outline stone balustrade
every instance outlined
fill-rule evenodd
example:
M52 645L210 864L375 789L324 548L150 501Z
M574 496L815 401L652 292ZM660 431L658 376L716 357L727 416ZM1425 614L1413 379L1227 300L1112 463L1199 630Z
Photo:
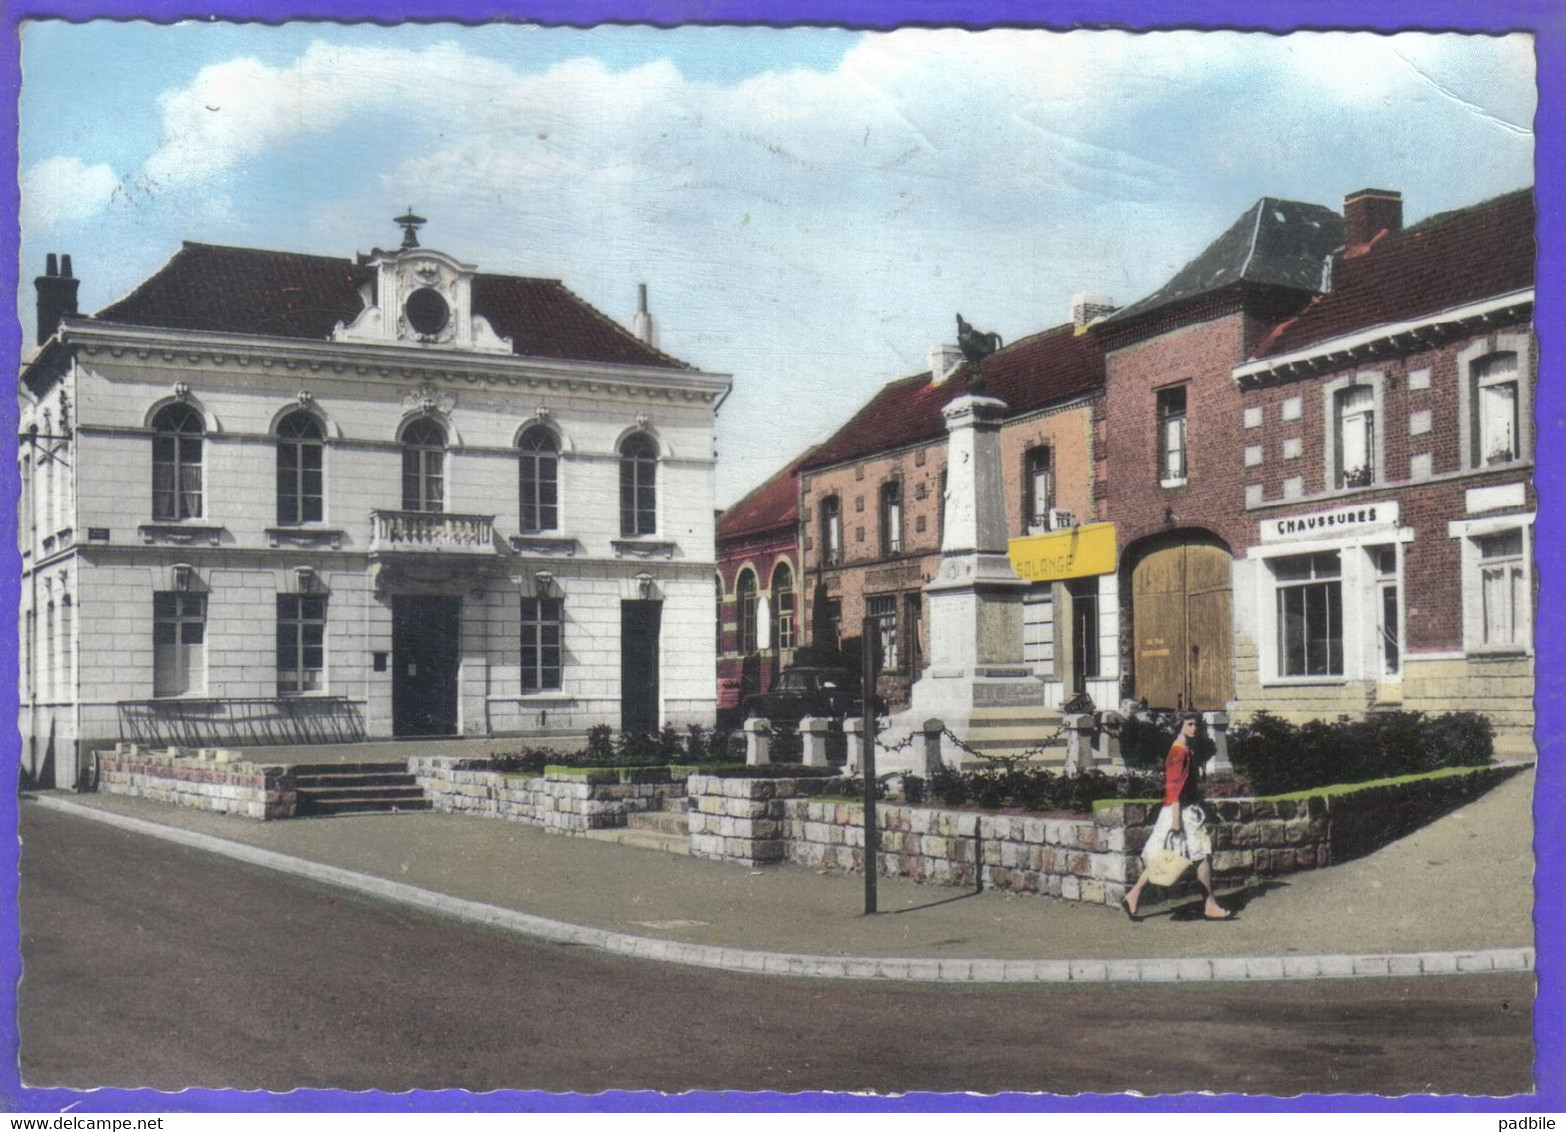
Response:
M371 514L372 526L371 551L484 552L494 553L493 516L411 511L373 510Z

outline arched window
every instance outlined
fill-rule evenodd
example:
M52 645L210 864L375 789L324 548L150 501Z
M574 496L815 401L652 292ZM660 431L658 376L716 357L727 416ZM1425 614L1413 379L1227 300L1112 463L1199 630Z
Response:
M620 484L621 534L627 536L649 535L656 532L656 479L658 450L655 442L647 434L637 433L626 438L620 446Z
M720 575L715 578L716 596L716 652L720 657L723 652L724 600L723 582Z
M403 431L403 511L443 512L444 496L444 462L446 435L439 424L426 417L411 422Z
M202 517L203 513L203 478L202 473L204 422L200 414L188 405L177 403L163 408L153 419L153 515L154 519L173 520Z
M319 421L307 412L295 412L284 418L277 427L277 522L291 524L322 521L323 516L323 432Z
M786 563L779 563L775 568L772 579L772 602L775 620L774 643L779 650L795 648L795 604L791 569Z
M741 572L736 587L739 645L738 652L744 656L754 655L758 650L757 637L757 581L753 572L746 570Z
M550 531L558 529L558 440L550 429L540 424L526 429L519 442L520 524L523 531Z

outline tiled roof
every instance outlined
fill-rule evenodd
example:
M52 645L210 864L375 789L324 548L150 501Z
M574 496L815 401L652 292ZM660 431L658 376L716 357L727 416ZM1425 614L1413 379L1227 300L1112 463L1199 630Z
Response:
M798 480L800 468L814 451L807 450L721 513L717 523L717 536L720 542L747 534L791 525L796 521L798 513Z
M1319 205L1264 197L1251 207L1224 233L1156 292L1108 316L1105 325L1119 325L1173 303L1244 282L1314 292L1321 290L1327 258L1343 244L1344 224L1338 213Z
M362 309L357 287L359 269L348 259L186 242L169 262L126 297L100 310L95 317L100 321L169 328L326 340L338 322L350 323ZM473 286L473 312L486 318L497 335L511 338L517 355L568 360L673 367L685 365L649 346L554 280L478 273Z
M1529 188L1462 209L1440 214L1376 241L1368 252L1346 259L1339 257L1333 263L1330 291L1312 302L1300 315L1278 326L1256 351L1257 359L1291 353L1322 341L1382 324L1410 320L1534 286L1535 261L1535 205Z
M1009 415L1017 415L1102 388L1104 377L1103 354L1092 334L1077 334L1072 324L1065 324L1023 339L994 353L984 364L987 393L1006 402ZM806 458L803 468L823 467L945 435L944 405L966 392L966 364L941 385L934 385L928 373L896 380L883 387L858 413Z

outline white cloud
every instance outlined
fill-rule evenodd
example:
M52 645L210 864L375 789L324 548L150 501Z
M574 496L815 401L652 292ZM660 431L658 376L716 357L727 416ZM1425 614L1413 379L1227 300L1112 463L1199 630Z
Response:
M120 185L120 179L108 164L87 165L77 157L52 157L37 162L26 171L21 179L22 221L24 226L52 227L62 223L85 220L98 215L106 209Z

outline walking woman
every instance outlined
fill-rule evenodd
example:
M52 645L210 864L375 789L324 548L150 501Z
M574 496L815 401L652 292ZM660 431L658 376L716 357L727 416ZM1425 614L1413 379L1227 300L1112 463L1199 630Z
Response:
M1178 715L1178 733L1166 758L1162 808L1143 851L1144 871L1125 897L1122 906L1132 922L1139 921L1140 899L1149 879L1145 865L1169 842L1186 858L1196 864L1196 876L1205 893L1204 918L1211 920L1233 919L1233 914L1218 903L1214 894L1210 859L1211 843L1208 831L1201 825L1202 811L1196 805L1200 800L1191 750L1200 716L1188 711Z

